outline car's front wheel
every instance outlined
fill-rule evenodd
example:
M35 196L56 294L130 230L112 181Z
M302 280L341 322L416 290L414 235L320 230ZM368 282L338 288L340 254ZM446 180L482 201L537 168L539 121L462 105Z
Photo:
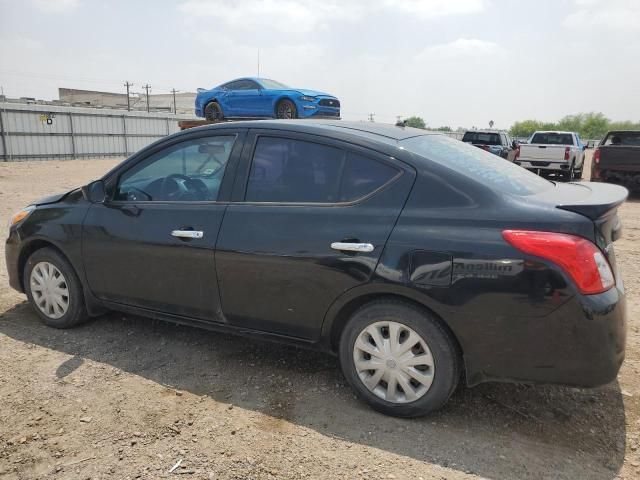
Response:
M342 332L339 348L340 363L344 375L359 396L373 408L383 413L401 417L413 417L423 415L433 411L445 404L457 386L460 375L461 363L455 341L450 334L431 313L412 304L394 300L383 300L367 304L355 312Z
M222 110L220 106L217 102L213 101L206 105L204 112L206 120L213 121L223 121L224 117Z
M24 288L29 301L44 323L54 328L69 328L77 325L88 319L81 284L73 268L67 259L57 251L51 248L43 248L33 253L28 259L24 268Z
M276 117L279 119L293 119L297 118L297 112L295 104L291 101L286 99L279 102L277 106L276 113Z

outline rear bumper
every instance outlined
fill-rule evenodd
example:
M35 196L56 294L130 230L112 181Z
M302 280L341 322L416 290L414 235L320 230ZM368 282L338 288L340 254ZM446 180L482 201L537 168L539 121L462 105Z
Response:
M475 337L475 344L469 348L464 347L468 374L468 384L473 385L487 381L507 381L562 384L583 387L593 387L605 384L615 379L624 359L626 338L626 303L623 286L619 285L602 294L585 296L577 295L546 317L515 317L495 319L490 330L503 332L499 339L488 337L484 339Z
M514 162L522 167L532 171L541 171L558 172L569 171L570 163L564 161L560 162L547 161L527 160L518 159Z

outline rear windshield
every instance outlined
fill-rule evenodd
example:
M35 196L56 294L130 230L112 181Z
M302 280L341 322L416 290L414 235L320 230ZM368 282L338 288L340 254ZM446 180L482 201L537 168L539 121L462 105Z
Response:
M469 132L466 132L463 137L462 141L464 142L476 144L497 145L501 145L500 140L499 134L495 133Z
M603 143L605 145L611 145L634 146L640 146L640 131L636 132L628 132L612 133L608 135Z
M400 146L411 152L448 167L493 189L501 192L523 196L539 193L554 187L552 183L507 160L483 150L443 135L427 135L405 139L399 142Z
M529 143L534 144L545 144L568 145L573 145L573 139L571 134L565 133L535 133Z

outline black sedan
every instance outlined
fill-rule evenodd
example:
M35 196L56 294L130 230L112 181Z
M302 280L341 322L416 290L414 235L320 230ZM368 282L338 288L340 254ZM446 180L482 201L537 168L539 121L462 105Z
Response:
M6 251L11 286L26 294L39 318L52 327L69 328L111 309L197 326L285 341L338 354L344 375L358 394L375 409L397 416L418 416L444 405L462 377L469 386L492 380L558 383L592 387L614 380L623 360L625 343L625 297L612 246L622 230L616 211L628 193L624 188L606 184L554 184L482 150L447 137L415 129L374 124L325 121L266 121L226 123L184 131L151 144L88 186L35 202L13 216Z

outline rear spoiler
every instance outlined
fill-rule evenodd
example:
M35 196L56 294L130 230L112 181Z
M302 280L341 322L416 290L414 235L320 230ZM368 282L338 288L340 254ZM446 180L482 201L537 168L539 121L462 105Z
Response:
M604 183L585 182L581 182L574 185L586 187L592 192L588 195L570 202L556 204L557 208L581 214L593 220L600 218L623 203L626 199L629 193L626 188L616 185Z

